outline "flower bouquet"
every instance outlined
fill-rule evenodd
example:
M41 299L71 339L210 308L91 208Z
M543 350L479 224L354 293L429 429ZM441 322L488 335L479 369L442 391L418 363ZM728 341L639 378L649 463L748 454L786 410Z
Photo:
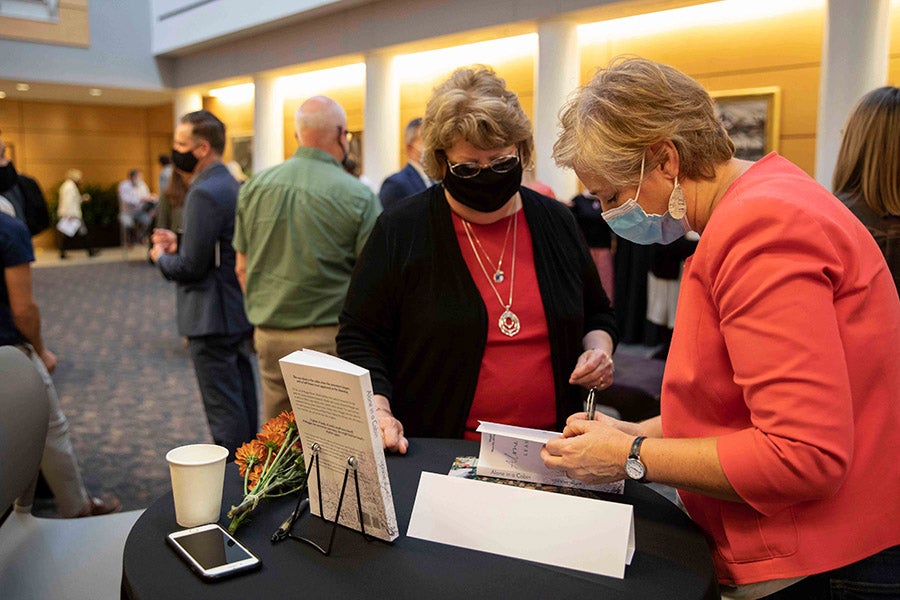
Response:
M305 467L299 435L294 415L291 411L284 411L264 424L254 440L247 442L237 449L235 462L243 479L243 499L237 506L233 505L227 515L231 520L228 531L235 532L263 498L288 495L301 489L304 485Z

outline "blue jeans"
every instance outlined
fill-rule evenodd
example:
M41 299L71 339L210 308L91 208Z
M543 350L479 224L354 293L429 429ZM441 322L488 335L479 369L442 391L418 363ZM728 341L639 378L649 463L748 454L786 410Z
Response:
M900 546L894 546L855 563L827 572L807 577L799 582L780 591L765 597L766 600L879 600L900 599Z

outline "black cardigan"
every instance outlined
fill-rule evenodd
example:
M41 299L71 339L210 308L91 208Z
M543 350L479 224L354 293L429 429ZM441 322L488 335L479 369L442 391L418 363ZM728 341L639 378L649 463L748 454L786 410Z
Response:
M426 191L406 199L381 214L356 264L341 318L337 342L338 356L370 370L374 392L389 397L393 414L403 423L406 437L462 437L475 392L487 335L487 310L460 250L442 185L435 185ZM583 349L583 336L590 330L605 330L617 342L614 314L588 250L568 208L522 186L520 193L533 242L534 261L547 321L556 395L557 426L561 428L569 415L580 410L580 390L567 381ZM510 364L509 377L529 377Z

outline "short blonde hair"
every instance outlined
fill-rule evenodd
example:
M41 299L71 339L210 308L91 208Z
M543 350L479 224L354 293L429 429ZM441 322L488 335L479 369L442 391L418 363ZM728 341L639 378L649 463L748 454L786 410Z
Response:
M848 195L855 198L861 198L879 216L891 215L900 216L900 87L885 86L871 91L861 98L848 119L838 155L833 180L833 190L836 195Z
M534 147L532 126L515 93L507 90L505 81L490 68L482 65L457 69L444 83L436 87L426 107L422 131L423 147L423 166L427 174L434 179L443 179L446 167L445 151L458 141L465 140L479 149L486 150L512 145L517 146L522 166L527 169L532 167Z
M66 173L66 179L69 179L73 181L79 181L82 179L83 175L81 171L77 169L68 169Z
M714 179L716 165L729 160L734 155L734 145L715 113L713 101L699 83L672 67L638 57L616 57L606 69L599 69L589 83L575 91L560 112L561 132L553 148L553 156L559 166L588 172L600 176L616 188L637 183L642 159L647 149L669 139L677 149L680 163L679 176L697 179ZM647 154L645 170L649 171L660 163L660 155Z

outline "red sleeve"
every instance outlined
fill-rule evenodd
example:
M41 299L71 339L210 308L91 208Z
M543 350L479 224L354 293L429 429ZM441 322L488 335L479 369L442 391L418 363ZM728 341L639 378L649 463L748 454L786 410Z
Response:
M842 485L852 457L854 427L849 378L839 329L834 297L836 285L844 275L841 255L831 239L835 232L823 230L828 225L790 204L761 202L743 219L735 210L730 227L710 233L725 238L715 241L715 247L724 249L718 257L717 273L710 291L720 313L721 330L734 370L735 383L744 389L744 400L752 416L752 427L720 437L718 444L719 457L726 476L738 494L754 508L767 516L795 503L830 496Z

